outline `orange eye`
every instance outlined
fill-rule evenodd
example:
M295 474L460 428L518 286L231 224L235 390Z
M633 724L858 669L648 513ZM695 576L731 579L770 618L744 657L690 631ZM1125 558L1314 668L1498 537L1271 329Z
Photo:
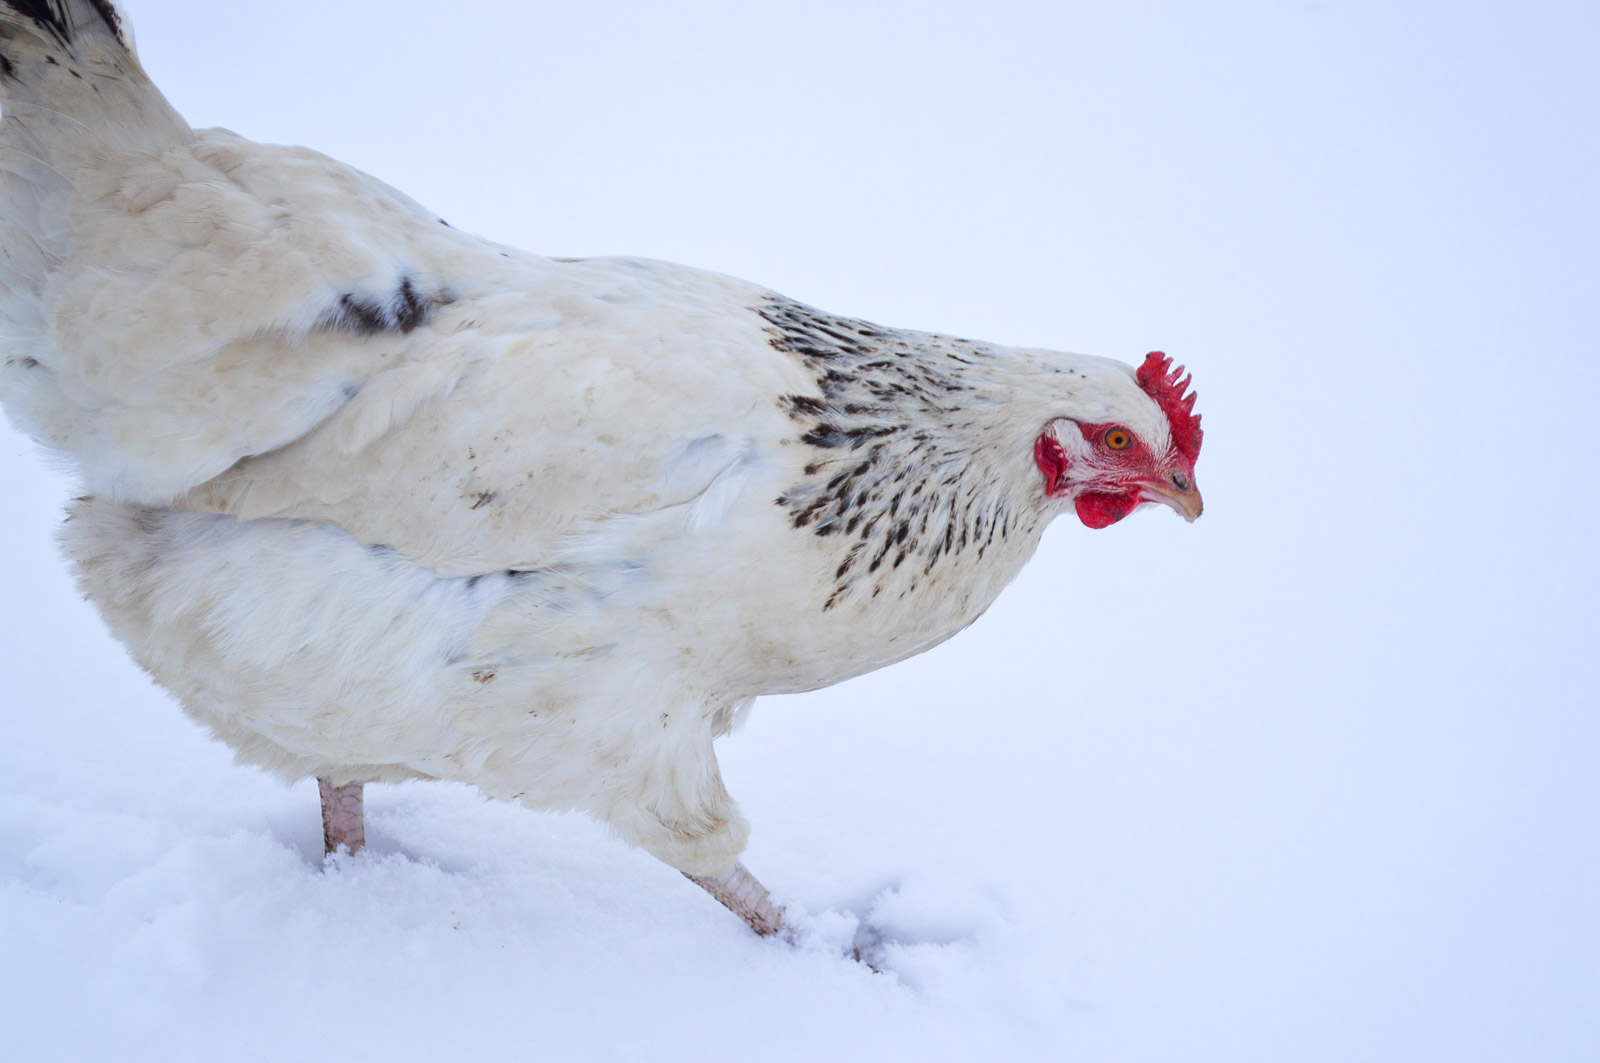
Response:
M1120 427L1107 430L1103 438L1104 445L1109 449L1115 451L1121 451L1126 449L1131 445L1132 439L1131 434Z

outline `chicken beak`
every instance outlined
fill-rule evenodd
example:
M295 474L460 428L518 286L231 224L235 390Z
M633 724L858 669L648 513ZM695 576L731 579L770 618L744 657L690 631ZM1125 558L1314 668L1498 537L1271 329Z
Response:
M1203 499L1192 478L1182 473L1173 473L1169 479L1157 482L1144 483L1141 489L1145 500L1167 504L1190 523L1203 513Z

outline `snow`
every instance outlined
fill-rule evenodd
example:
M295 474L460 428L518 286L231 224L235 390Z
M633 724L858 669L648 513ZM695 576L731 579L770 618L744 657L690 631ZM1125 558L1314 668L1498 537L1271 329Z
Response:
M462 227L549 253L638 252L747 276L817 305L886 322L1134 358L1160 345L1194 368L1208 435L1198 474L1208 512L1194 527L1153 511L1099 533L1058 521L1031 567L973 629L926 656L822 693L766 700L720 750L728 783L755 827L746 862L810 927L800 947L757 940L682 877L578 818L535 814L444 784L370 788L368 852L323 871L314 785L286 788L232 762L132 666L73 592L49 540L69 486L17 435L0 436L7 564L0 660L0 1021L8 1060L280 1059L315 1051L361 1059L1323 1061L1600 1059L1600 724L1589 661L1597 631L1594 291L1599 290L1593 9L1549 3L1508 11L1423 5L999 5L992 13L822 2L799 16L714 5L498 5L442 26L421 3L233 5L198 22L180 0L134 5L144 61L185 114L263 139L309 143L378 173ZM840 958L858 913L900 938L882 975ZM425 77L395 76L396 56L420 54Z

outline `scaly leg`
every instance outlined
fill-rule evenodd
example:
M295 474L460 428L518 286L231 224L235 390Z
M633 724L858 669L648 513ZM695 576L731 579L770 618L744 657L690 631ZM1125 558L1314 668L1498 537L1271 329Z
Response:
M364 846L363 784L358 782L336 787L329 779L319 777L318 782L320 793L326 855L331 855L342 847L352 854L360 851Z
M709 893L718 901L746 922L758 935L767 936L781 934L787 937L793 933L783 917L783 909L774 903L767 889L740 863L736 862L728 872L718 877L685 876Z

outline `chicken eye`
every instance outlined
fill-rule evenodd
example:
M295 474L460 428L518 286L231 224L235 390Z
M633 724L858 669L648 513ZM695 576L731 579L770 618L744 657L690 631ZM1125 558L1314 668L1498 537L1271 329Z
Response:
M1106 431L1103 439L1104 445L1109 449L1115 451L1124 451L1131 445L1132 439L1131 434L1124 429L1113 428Z

